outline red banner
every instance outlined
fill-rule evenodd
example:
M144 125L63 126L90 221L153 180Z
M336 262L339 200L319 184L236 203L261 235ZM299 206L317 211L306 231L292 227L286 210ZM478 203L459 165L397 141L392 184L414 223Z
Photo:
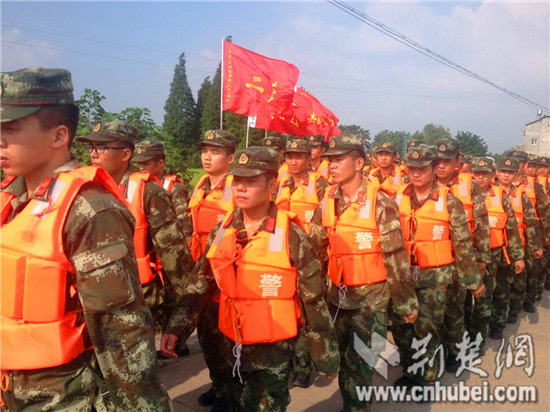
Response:
M299 75L299 71L297 67L287 62L266 57L224 40L223 45L223 109L242 115L253 116L261 112L270 116L288 113L293 99L294 91Z

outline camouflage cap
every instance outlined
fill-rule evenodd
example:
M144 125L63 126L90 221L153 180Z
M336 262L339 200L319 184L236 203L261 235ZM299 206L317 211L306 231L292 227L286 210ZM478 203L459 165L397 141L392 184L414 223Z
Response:
M504 156L507 157L513 157L517 158L520 162L525 163L527 159L528 156L526 152L519 150L517 150L513 149L515 150L510 150L503 153Z
M277 150L284 150L285 148L285 140L283 137L275 136L269 136L261 140L261 146L268 146L273 148Z
M331 137L329 141L329 148L325 155L330 156L339 155L348 153L353 150L358 151L361 155L365 156L365 150L362 137L359 135L341 135L343 136Z
M376 153L384 152L388 152L392 154L394 154L397 152L395 144L391 142L382 142L384 143L380 143L374 147L374 151L376 155Z
M529 154L526 162L529 164L534 164L538 165L540 164L540 160L539 156L538 156L534 154Z
M435 147L437 148L438 154L438 158L449 159L455 158L456 156L460 154L459 149L459 144L457 140L451 139L439 139L434 142Z
M95 125L90 135L77 137L76 140L83 142L103 142L118 141L129 145L133 148L135 146L139 133L138 129L134 126L119 120L112 121L102 121Z
M277 174L279 166L279 159L278 152L273 148L262 146L253 146L237 151L235 159L236 160L232 167L231 172L234 176L250 177L257 176L271 171Z
M406 146L407 148L407 149L411 147L416 147L420 145L421 144L425 144L425 141L421 139L412 139L408 141Z
M548 157L540 157L540 165L543 166L550 167L550 158Z
M492 173L494 170L494 161L492 158L486 157L477 157L472 159L471 171L474 173L477 172L485 172Z
M135 162L146 162L152 159L158 155L164 155L164 146L162 142L153 140L149 140L143 141L137 143L135 148L135 152L132 160Z
M288 141L286 146L285 153L292 153L290 152L299 153L303 153L310 154L311 152L311 147L308 141L304 139L293 139Z
M317 134L319 135L310 135L305 137L305 140L307 140L311 146L322 145L324 145L325 141L325 136L323 135Z
M394 159L394 163L397 164L401 164L402 162L402 158L400 154L397 154Z
M461 157L462 164L463 163L471 163L473 158L474 157L466 153L460 153Z
M437 150L435 147L423 144L418 145L410 147L405 161L405 165L409 167L418 167L420 168L425 167L431 164L438 159L437 154Z
M519 168L519 161L517 158L513 157L503 157L497 162L496 169L499 170L506 170L510 171L517 172Z
M229 147L233 149L233 152L237 148L240 139L236 136L228 131L222 130L209 130L205 132L203 141L196 143L196 146L199 147L206 145Z
M10 72L2 72L0 76L0 114L1 122L7 122L19 119L34 113L42 108L47 106L68 105L74 105L73 87L70 72L63 69L48 69L41 67L32 67Z

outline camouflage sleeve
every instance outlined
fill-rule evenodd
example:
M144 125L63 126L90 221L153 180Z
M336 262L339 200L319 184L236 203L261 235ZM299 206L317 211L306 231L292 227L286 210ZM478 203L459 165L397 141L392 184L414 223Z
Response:
M508 217L506 224L506 236L508 244L507 249L510 260L515 261L521 259L524 257L523 247L519 233L518 221L517 220L510 200L507 195L503 194L502 199L503 208L506 213Z
M492 259L490 248L490 232L488 214L483 193L480 186L473 180L472 185L471 195L473 203L473 220L474 224L473 241L474 250L477 262L489 264Z
M190 272L188 282L185 291L176 304L164 332L178 336L181 340L185 340L191 335L197 324L199 316L206 304L209 297L213 296L217 288L211 269L211 267L205 252L198 260L193 270ZM222 223L218 223L212 230L207 240L205 251L208 251Z
M449 225L451 238L455 257L455 264L457 271L459 284L464 288L471 290L475 290L481 287L483 281L478 267L473 248L471 235L467 223L467 218L462 203L453 195L450 192L447 196L447 205L450 217Z
M399 315L407 315L412 313L418 306L415 290L415 283L412 278L399 217L399 210L396 202L386 192L378 191L376 206L376 219L381 235L382 255L384 260L387 276L387 281L392 301L394 311Z
M167 411L171 410L169 398L159 382L156 360L153 321L151 314L144 302L139 279L133 246L133 218L128 210L109 193L95 186L88 185L74 201L64 229L64 245L66 253L75 267L78 295L83 308L88 332L106 385L117 410L152 410Z
M291 221L289 233L289 246L292 266L298 271L297 282L297 288L301 304L304 334L309 343L308 347L317 370L327 375L333 376L337 374L339 369L339 356L336 332L325 300L326 286L322 273L321 264L312 241L302 228Z
M544 237L546 238L550 237L550 218L548 198L546 195L542 186L540 183L535 183L536 200L536 205L537 213L540 219L541 229Z
M525 234L527 245L531 251L534 251L543 248L541 231L539 222L536 216L534 209L530 200L528 196L524 193L522 193L522 202L524 214Z
M188 201L188 194L187 190L184 185L178 182L175 182L171 193L171 199L174 210L176 214L177 219L180 224L181 229L186 242L190 241L193 232L193 228L191 220L189 216Z
M144 198L144 204L145 214L155 251L162 264L165 276L169 281L172 286L172 290L176 298L182 294L185 288L187 281L187 274L193 269L194 265L189 249L185 241L180 227L176 219L171 202L169 193L160 186L152 182L147 182Z
M325 190L330 184L327 180L322 177L318 179L317 184L317 193L318 199L322 199L324 196Z
M326 229L322 225L322 209L321 204L315 209L312 219L311 223L310 236L313 241L316 250L321 261L322 262L326 262L328 259L328 247L329 243Z

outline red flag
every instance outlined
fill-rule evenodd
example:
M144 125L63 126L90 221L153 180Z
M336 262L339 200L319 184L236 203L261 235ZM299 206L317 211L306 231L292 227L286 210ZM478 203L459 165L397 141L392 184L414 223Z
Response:
M269 115L282 114L288 112L292 102L294 91L299 75L299 71L297 67L287 62L266 57L243 48L224 40L223 45L223 109L242 115L253 116L261 111Z
M255 127L283 133L288 133L298 135L321 134L325 135L326 140L333 136L338 136L342 134L337 127L339 119L314 96L300 86L295 92L292 104L292 109L290 114L276 115L268 115L262 112L257 115Z

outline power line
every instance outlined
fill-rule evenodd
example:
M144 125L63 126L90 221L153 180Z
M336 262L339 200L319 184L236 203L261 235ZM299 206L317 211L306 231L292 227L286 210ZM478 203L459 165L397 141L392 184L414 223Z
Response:
M142 64L172 68L173 66L168 64L151 62L105 55L94 53L80 51L60 48L51 46L47 46L1 39L2 42L12 44L38 48L54 50L90 56L94 57L98 57ZM339 90L360 92L367 93L382 94L400 96L417 97L452 100L478 101L483 102L495 102L490 100L471 99L467 98L426 95L389 92L363 90L338 87L333 87L321 85L314 85L302 84L305 86ZM186 70L210 74L212 72L190 68L186 68Z
M398 32L340 0L327 0L328 3L333 5L343 11L360 21L388 36L410 48L444 65L482 82L492 86L521 102L535 108L550 112L549 108L533 101L503 87L471 71L449 59Z
M180 55L177 52L145 47L124 43L115 42L96 39L68 34L28 28L9 24L5 24L2 26L28 31L42 33L64 37L85 40L100 43L141 50L145 50L172 55ZM495 93L485 93L464 91L453 89L443 89L427 87L385 82L374 81L361 79L340 77L331 75L319 74L305 72L301 72L302 75L319 77L340 80L344 80L365 83L369 83L421 89L452 92L479 95L495 96ZM186 55L186 58L190 58L214 61L219 61L221 58L210 58L199 56Z

